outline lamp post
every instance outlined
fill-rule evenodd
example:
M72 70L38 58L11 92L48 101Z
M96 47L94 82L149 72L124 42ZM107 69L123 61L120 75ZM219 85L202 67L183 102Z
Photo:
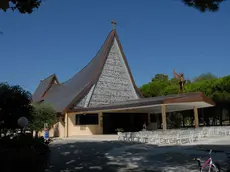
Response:
M20 117L17 122L18 122L18 124L22 129L23 133L25 128L28 124L28 119L25 117Z

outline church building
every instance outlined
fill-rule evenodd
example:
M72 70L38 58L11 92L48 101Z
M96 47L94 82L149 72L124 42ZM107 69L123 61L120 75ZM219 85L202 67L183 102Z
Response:
M121 128L125 131L140 131L145 122L153 129L158 129L161 125L163 130L167 130L166 116L167 112L182 111L192 109L194 110L194 121L195 127L199 127L198 114L198 108L201 108L214 106L214 103L202 93L198 92L194 93L180 94L149 98L144 98L137 87L133 77L115 27L114 27L93 59L83 68L71 78L64 82L60 82L55 74L52 75L41 81L33 95L33 102L46 103L51 104L56 111L61 116L60 120L51 130L53 136L66 137L80 135L107 134L115 134L117 129Z

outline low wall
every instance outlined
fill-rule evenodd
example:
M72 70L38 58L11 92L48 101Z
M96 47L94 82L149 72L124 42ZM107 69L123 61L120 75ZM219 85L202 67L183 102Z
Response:
M102 131L99 125L75 125L69 124L68 136L84 135L102 134Z
M169 129L165 131L160 130L150 131L130 132L118 133L118 139L121 140L131 142L139 142L152 144L163 145L169 144L167 145L182 144L190 144L194 142L198 141L203 138L213 136L225 136L230 135L230 126L223 126L219 127L202 127L198 128L180 129Z

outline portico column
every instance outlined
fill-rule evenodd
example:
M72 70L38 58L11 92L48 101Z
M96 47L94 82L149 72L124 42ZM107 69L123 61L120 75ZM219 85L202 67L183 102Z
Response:
M98 134L103 134L103 113L101 112L98 113L98 117L99 121L98 119L99 123L100 133Z
M198 115L198 111L197 107L194 107L193 111L194 109L194 118L195 128L198 128L199 126L199 120Z
M163 131L166 131L167 130L167 126L166 115L166 105L162 105L161 107L162 117L162 127Z
M147 120L148 124L148 126L151 122L151 113L148 113L148 122Z
M64 137L66 137L67 139L68 135L68 127L69 129L68 123L69 119L68 121L68 113L65 113L65 120L64 133Z

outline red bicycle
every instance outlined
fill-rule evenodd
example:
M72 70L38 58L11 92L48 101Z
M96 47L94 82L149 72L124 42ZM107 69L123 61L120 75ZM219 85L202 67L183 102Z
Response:
M220 172L220 165L216 163L214 163L211 156L212 150L210 150L209 153L209 157L203 164L202 166L201 161L201 157L199 158L194 158L194 160L196 160L198 164L198 166L200 170L200 172L205 172L203 171L212 172Z

